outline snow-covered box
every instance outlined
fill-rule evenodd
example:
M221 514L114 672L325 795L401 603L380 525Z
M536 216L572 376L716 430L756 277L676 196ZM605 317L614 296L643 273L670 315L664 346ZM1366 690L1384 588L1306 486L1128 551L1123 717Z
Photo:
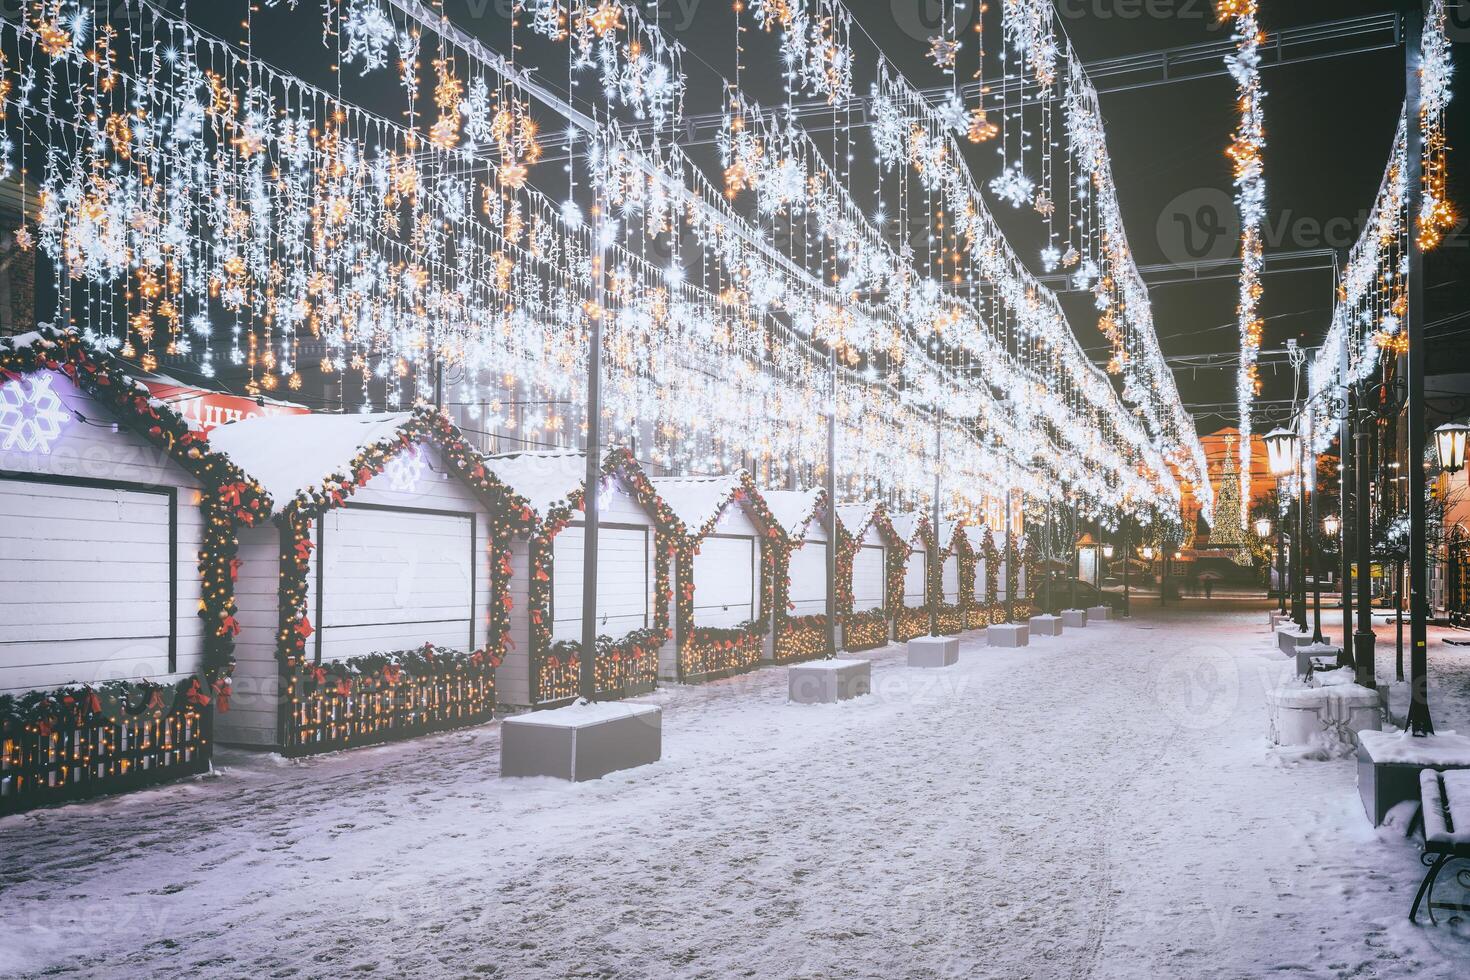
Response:
M211 449L207 439L127 374L120 363L73 332L45 329L0 342L0 776L0 812L117 790L208 769L215 707L228 707L236 618L233 571L238 530L263 519L271 506L258 487Z
M508 613L509 545L522 516L507 506L507 493L446 415L422 407L414 412L260 417L222 426L211 435L214 446L268 491L275 502L274 524L241 533L238 587L239 619L243 630L237 654L236 706L220 729L221 740L302 755L487 721L495 705L494 670L503 655Z
M559 705L577 696L580 682L586 535L585 509L586 453L573 451L516 452L486 458L485 467L507 487L525 519L526 530L513 538L508 551L511 568L510 644L496 678L500 703L519 707ZM652 690L657 677L659 652L671 638L672 554L680 527L629 450L615 447L599 463L596 601L598 645L594 679L598 698L616 698Z

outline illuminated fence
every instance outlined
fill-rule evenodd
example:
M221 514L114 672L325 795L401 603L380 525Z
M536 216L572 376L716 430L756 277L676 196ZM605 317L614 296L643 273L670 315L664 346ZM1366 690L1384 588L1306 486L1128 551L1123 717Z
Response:
M392 658L372 658L383 662L366 671L351 662L310 667L295 681L282 742L287 755L306 755L413 737L482 723L491 720L495 703L494 666L487 657L432 650L431 661L418 660L411 669Z
M115 721L99 711L92 711L79 701L58 715L41 720L0 719L0 814L139 788L146 785L209 771L211 750L212 712L185 701L167 710L146 711L137 717L123 716Z

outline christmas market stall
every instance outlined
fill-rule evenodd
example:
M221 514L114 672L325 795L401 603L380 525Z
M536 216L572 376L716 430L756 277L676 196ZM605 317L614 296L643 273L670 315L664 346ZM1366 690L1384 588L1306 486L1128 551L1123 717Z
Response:
M653 478L654 489L680 522L682 532L676 536L674 641L661 652L659 679L695 683L751 669L774 654L770 629L775 561L785 537L748 473L742 470L723 476Z
M973 566L970 560L967 535L957 521L941 520L937 537L937 547L939 583L938 631L942 635L956 635L965 629L965 615L969 590L962 588L962 583Z
M926 515L912 511L893 516L892 523L906 550L903 562L902 590L893 619L893 638L900 643L929 632L930 602L936 601L931 560L937 552L933 530Z
M1001 549L997 547L995 534L990 527L983 525L966 525L963 530L972 559L974 569L966 615L966 626L970 629L978 629L1004 622L1004 608L1000 601Z
M536 451L487 456L485 467L506 486L528 518L526 531L511 542L510 632L505 661L497 672L497 693L502 705L521 707L545 707L565 704L577 696L580 681L585 541L584 501L587 461L584 451ZM598 697L615 698L651 690L657 678L659 651L670 638L672 617L671 550L677 541L677 520L658 498L645 473L628 450L616 447L602 458L598 505L596 600L597 642L595 677Z
M845 651L858 652L884 647L891 639L890 611L900 605L905 548L880 502L841 504L837 509L839 540L837 580L838 611L842 619L840 644Z
M265 488L275 501L274 525L242 533L237 587L240 625L235 707L220 728L220 740L301 755L406 737L488 721L495 705L494 673L503 653L509 610L510 540L524 525L523 512L508 505L507 492L445 414L421 407L409 413L259 417L222 426L210 436L217 449Z
M236 622L232 573L238 529L265 519L271 502L172 409L157 401L112 358L68 331L44 329L0 342L0 813L125 789L209 769L215 706L227 708Z
M777 662L791 662L824 655L827 651L828 539L826 524L827 508L825 491L817 488L808 490L768 490L761 492L767 505L783 532L783 543L776 561L774 590L773 657Z

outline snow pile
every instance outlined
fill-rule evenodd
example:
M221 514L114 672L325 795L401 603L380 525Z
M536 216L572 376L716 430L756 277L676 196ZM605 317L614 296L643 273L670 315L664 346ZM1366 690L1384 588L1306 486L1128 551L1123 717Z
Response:
M1359 737L1375 763L1398 763L1425 766L1470 766L1470 737L1459 735L1452 731L1442 731L1430 736L1415 737L1405 730L1384 732L1363 732Z

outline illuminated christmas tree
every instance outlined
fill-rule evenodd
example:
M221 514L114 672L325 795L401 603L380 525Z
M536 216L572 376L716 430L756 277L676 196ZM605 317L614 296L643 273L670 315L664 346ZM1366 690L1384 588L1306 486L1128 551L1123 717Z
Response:
M1215 482L1215 521L1210 534L1210 547L1221 549L1238 549L1239 561L1243 564L1249 561L1249 546L1243 526L1239 523L1240 507L1240 474L1239 465L1233 450L1235 438L1230 436L1226 441L1226 454Z

